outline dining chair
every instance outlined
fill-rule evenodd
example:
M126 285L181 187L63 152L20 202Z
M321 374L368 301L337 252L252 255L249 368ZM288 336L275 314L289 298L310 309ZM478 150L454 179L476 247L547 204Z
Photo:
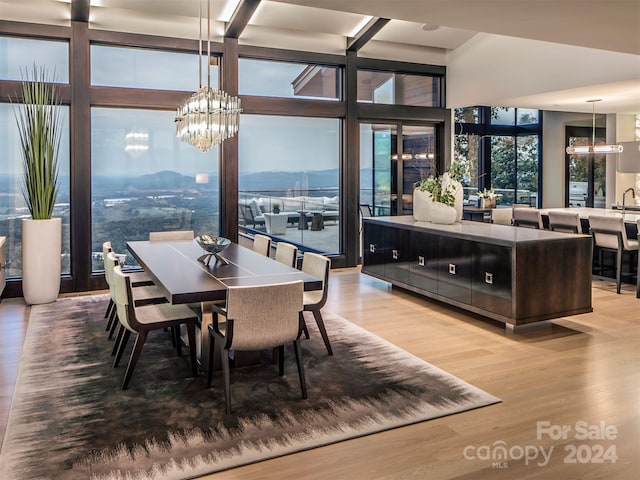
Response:
M332 348L327 333L321 312L327 300L329 274L331 262L328 257L318 254L310 252L305 252L303 256L301 271L322 280L322 289L304 292L304 311L310 311L313 315L327 350L329 355L333 355ZM303 322L304 331L308 339L308 332Z
M120 263L115 252L113 251L111 241L103 242L102 248L103 258L103 263L105 274L105 281L110 289L111 271L113 267L113 261L108 258L109 253L113 253L113 257L118 265ZM133 288L153 286L153 281L149 275L145 272L137 271L128 272ZM140 301L151 301L158 298L164 298L162 292L157 288L144 288L137 290L137 294ZM117 323L115 320L115 306L111 297L106 311L104 317L108 319L106 330L111 332L108 338L112 337L113 328Z
M132 295L136 306L163 303L168 302L163 292L157 285L140 285L132 288ZM115 252L112 251L107 254L107 262L105 266L105 278L109 286L111 297L114 303L114 308L111 315L106 329L110 332L108 338L111 339L118 324L117 319L117 311L115 308L115 301L114 297L115 291L113 288L113 271L116 266L122 268ZM128 273L130 280L133 275Z
M297 261L298 248L291 244L282 241L277 243L276 247L275 258L276 261L295 268Z
M525 227L529 228L542 229L544 228L541 214L539 209L533 208L525 208L520 207L516 208L513 208L513 225L517 227Z
M637 239L629 239L626 234L623 216L616 216L590 215L589 220L590 230L593 237L594 246L599 248L599 257L600 273L604 272L603 259L603 251L613 251L616 255L615 273L616 271L616 293L620 294L621 288L622 267L623 257L625 253L638 252L639 243Z
M113 367L117 367L122 356L129 337L132 333L136 333L136 338L129 362L124 375L122 386L123 391L127 389L136 365L138 361L148 334L153 330L178 327L184 323L187 328L189 345L195 345L195 331L198 318L192 310L183 305L175 305L167 303L148 305L139 307L135 306L130 280L127 275L123 273L120 267L116 266L113 271L114 295L114 302L116 306L118 319L124 328L124 333L120 339ZM198 377L197 364L195 348L190 348L191 365L193 377ZM178 356L181 356L181 347L178 343Z
M149 233L149 241L153 242L156 241L174 241L189 240L193 240L195 237L194 231L190 230L177 230L173 231L157 231Z
M271 238L268 236L260 234L255 234L253 242L253 250L265 256L270 256L271 244Z
M513 208L507 207L508 208L502 207L504 208L492 208L491 215L491 223L505 225L512 225Z
M230 286L227 290L226 305L224 309L214 306L213 323L208 327L210 344L207 377L207 386L212 387L215 343L219 341L222 364L226 413L231 414L231 397L229 359L229 351L256 351L277 348L278 354L279 375L284 376L284 345L293 342L302 396L306 400L307 394L302 355L299 339L302 332L303 282L299 280L292 282L252 286ZM223 327L219 321L220 314L226 318L226 323Z
M579 214L575 212L557 211L550 210L548 213L549 223L550 230L555 231L578 233L583 233Z

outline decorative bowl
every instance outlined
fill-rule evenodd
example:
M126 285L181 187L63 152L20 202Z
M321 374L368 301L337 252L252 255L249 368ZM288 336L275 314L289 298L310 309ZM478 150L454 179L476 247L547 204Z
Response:
M231 241L224 237L220 237L207 234L196 236L195 240L202 249L207 253L199 257L198 260L208 265L213 255L216 259L216 260L228 265L228 261L221 257L219 254L230 245Z

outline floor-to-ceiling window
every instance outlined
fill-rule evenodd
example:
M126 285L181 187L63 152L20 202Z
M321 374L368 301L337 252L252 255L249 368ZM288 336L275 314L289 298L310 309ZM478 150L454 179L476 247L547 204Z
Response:
M126 241L148 239L150 231L177 230L193 230L196 235L205 233L218 234L219 223L218 147L204 153L177 138L174 125L175 111L127 108L125 101L120 108L94 106L91 110L91 170L92 266L94 271L102 270L101 244L105 241L110 240L113 247L129 265L136 262L127 256ZM181 90L188 92L198 88L198 55L148 49L98 45L91 45L91 85L98 86L151 90ZM218 84L218 66L211 68L211 85L215 88ZM207 71L205 67L203 78L206 82Z
M151 231L176 230L193 230L196 234L211 233L217 235L219 210L217 172L217 148L204 153L176 138L173 126L174 112L136 109L93 108L91 117L92 131L92 184L92 248L93 270L102 270L101 244L105 241L110 240L115 251L125 256L128 263L135 263L127 256L126 241L147 240Z
M515 203L536 206L541 205L540 191L541 147L541 127L538 110L497 107L474 107L455 110L456 129L454 157L468 166L470 184L464 189L467 197L485 189L492 189L498 194L497 205L509 206Z
M22 194L23 186L21 147L15 114L20 107L20 93L18 87L9 94L13 103L0 103L0 235L7 236L7 278L21 277L21 219L30 217ZM54 79L61 86L69 83L69 43L65 41L36 40L11 37L0 37L0 80L20 81L31 77L35 65L45 70L49 78ZM70 270L70 180L69 169L70 149L69 108L64 104L61 108L63 126L58 161L60 169L57 200L54 207L53 216L62 218L62 273L66 275Z
M340 170L342 121L337 118L323 118L317 115L305 116L306 109L300 107L298 115L287 115L282 113L242 114L240 131L238 135L239 151L238 171L239 175L239 228L242 233L252 235L258 232L269 235L276 241L284 241L298 245L301 249L333 254L340 253ZM238 94L275 99L295 99L288 109L295 108L296 101L311 100L321 103L326 101L335 102L340 100L341 70L336 66L288 62L250 58L240 58L238 64Z

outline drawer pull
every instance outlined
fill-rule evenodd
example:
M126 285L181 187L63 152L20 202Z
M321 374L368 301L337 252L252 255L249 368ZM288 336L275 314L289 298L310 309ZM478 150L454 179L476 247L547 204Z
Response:
M398 260L399 256L398 254L398 250L394 250L396 249L392 250L392 257L394 260Z
M457 274L456 273L456 265L454 264L449 264L449 273L453 275Z
M418 264L419 266L423 266L425 265L425 261L424 256L418 256Z
M488 272L485 272L485 283L489 284L493 284L493 274Z
M375 253L376 249L376 248L375 244L370 244L369 246L369 250L371 253Z

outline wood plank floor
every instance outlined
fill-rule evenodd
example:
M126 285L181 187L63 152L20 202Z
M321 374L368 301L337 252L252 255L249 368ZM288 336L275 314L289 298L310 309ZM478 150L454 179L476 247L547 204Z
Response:
M205 477L211 479L362 479L635 479L640 460L640 301L636 299L634 286L624 286L622 294L616 295L613 281L593 279L593 312L525 327L509 336L502 325L402 291L360 273L358 269L332 270L329 300L325 309L337 313L409 352L502 399L499 404L263 462ZM0 302L0 433L4 434L28 313L20 298ZM566 425L570 428L565 438L552 439L550 435ZM507 458L493 458L500 446L507 447ZM538 422L546 422L552 429L538 433ZM584 439L580 436L587 428L592 438ZM549 458L546 463L542 456L541 447ZM530 459L522 458L522 452L529 452Z

